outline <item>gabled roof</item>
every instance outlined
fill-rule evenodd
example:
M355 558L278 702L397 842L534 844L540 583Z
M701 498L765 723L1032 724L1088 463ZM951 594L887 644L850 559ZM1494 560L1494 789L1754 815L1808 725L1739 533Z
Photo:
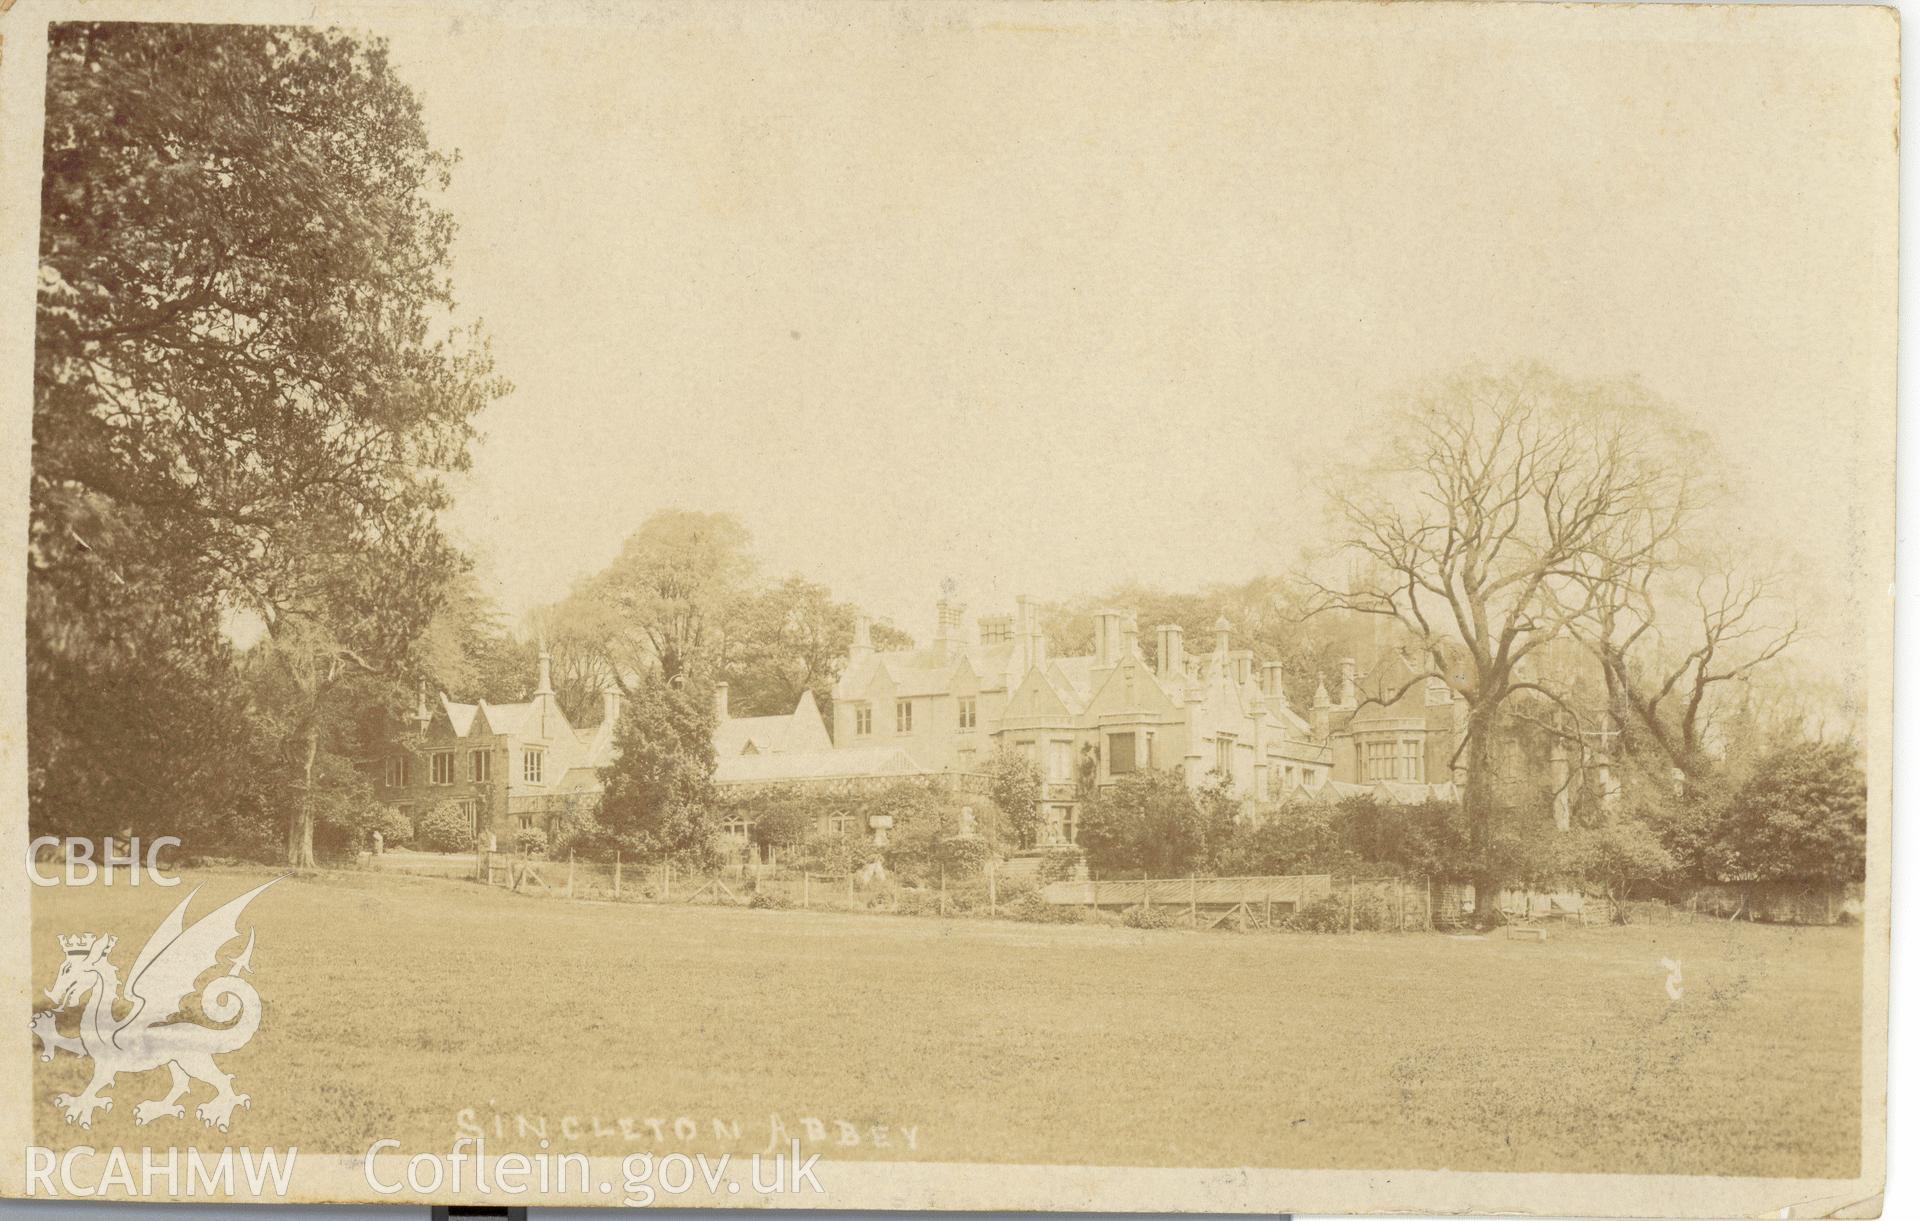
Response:
M875 746L840 749L808 750L782 753L732 756L720 759L714 775L715 784L776 783L792 781L849 779L873 776L905 776L925 773L906 752L898 747Z
M442 707L456 736L465 737L469 735L478 709L478 704L465 704L452 702L445 693L441 693L440 698Z
M713 740L717 759L723 762L732 757L824 749L831 748L832 741L811 690L802 692L793 712L783 715L731 718L719 722L714 731Z
M613 746L615 723L612 719L603 719L600 723L590 728L576 729L575 734L580 743L582 752L581 759L583 766L590 769L603 767L612 762L615 754Z
M1161 680L1145 662L1136 657L1126 657L1100 677L1098 688L1083 711L1103 716L1119 712L1141 712L1164 715L1176 711L1176 696L1169 693Z
M503 735L522 735L524 726L534 712L536 704L532 701L498 704L487 703L483 705L487 722L493 733Z
M1049 666L1031 670L1011 695L1002 716L1003 724L1011 724L1024 719L1046 722L1050 719L1064 720L1079 714L1079 702L1072 691Z
M1093 674L1094 658L1090 656L1070 656L1050 659L1047 669L1056 689L1066 698L1070 709L1077 713L1083 710L1094 694L1095 686Z
M948 693L962 666L969 667L987 689L1022 676L1012 674L1016 645L1007 641L987 645L949 640L944 651L935 645L875 653L844 671L834 691L854 699L866 694L876 677L884 673L896 696L909 697Z
M716 725L713 737L716 754L722 760L744 754L767 754L780 750L790 730L790 717L786 715L730 718Z

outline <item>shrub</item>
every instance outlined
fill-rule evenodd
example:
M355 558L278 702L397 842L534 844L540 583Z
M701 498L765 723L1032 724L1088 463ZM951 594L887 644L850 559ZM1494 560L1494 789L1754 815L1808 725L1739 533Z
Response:
M791 900L783 895L764 891L757 891L751 897L748 903L749 908L757 909L788 910L796 906Z
M1127 927L1142 929L1166 929L1178 927L1183 923L1169 908L1137 906L1128 909L1119 915L1121 922Z
M443 802L418 818L414 830L414 845L422 850L440 852L457 852L472 849L474 839L470 817L452 802Z
M852 833L833 833L812 838L804 846L805 860L818 872L833 875L855 873L879 857L880 849L864 836Z
M1300 931L1323 933L1346 932L1348 927L1347 900L1342 896L1329 895L1300 908L1286 920L1284 927Z
M973 834L950 836L936 843L937 860L949 875L968 876L980 873L992 854L991 846L984 837Z
M1102 927L1123 927L1124 920L1121 914L1097 908L1089 907L1081 909L1080 923Z
M545 854L548 846L548 838L546 832L539 828L520 828L514 833L513 842L515 852L525 856L540 856Z
M394 809L387 808L376 822L375 828L382 834L384 846L389 848L405 845L412 841L414 834L413 822L405 815Z
M899 892L897 909L900 914L925 916L939 915L941 907L940 898L937 892L922 888L908 888Z
M1065 923L1077 921L1080 917L1078 908L1047 903L1038 892L1030 891L1001 906L1001 910L1012 919L1035 923Z
M1027 753L1003 742L990 754L984 769L988 779L988 794L993 803L1002 813L1015 842L1022 847L1033 844L1041 825L1040 803L1045 784L1040 770Z
M1041 887L1041 883L1031 875L997 876L995 889L998 903L1003 906L1013 902L1026 895L1037 893Z
M1052 848L1044 854L1038 873L1040 884L1074 879L1084 859L1080 850L1072 847Z

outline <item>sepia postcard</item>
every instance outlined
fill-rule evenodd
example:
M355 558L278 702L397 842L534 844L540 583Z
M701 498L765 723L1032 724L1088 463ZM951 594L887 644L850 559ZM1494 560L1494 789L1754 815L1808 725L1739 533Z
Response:
M1879 1216L1887 1169L1899 20L1871 6L1302 3L20 0L0 7L0 522L12 535L0 609L19 642L1 673L0 1195L27 1200L1609 1216Z

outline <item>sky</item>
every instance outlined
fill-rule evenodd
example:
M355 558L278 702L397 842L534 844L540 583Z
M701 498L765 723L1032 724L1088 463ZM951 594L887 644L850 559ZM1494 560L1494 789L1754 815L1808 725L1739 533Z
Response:
M1184 588L1285 570L1325 534L1313 480L1327 459L1368 441L1360 422L1416 382L1461 366L1538 359L1573 377L1635 376L1710 433L1736 484L1732 546L1795 560L1813 581L1846 584L1860 567L1866 516L1889 512L1892 289L1891 93L1833 23L1801 30L1792 9L1680 23L1645 8L1056 5L1041 9L865 6L570 9L563 25L445 17L376 25L423 101L431 138L461 154L445 203L460 225L452 267L462 318L482 318L513 391L480 418L484 438L451 517L516 616L607 562L648 513L668 506L734 512L748 526L768 576L799 572L922 635L944 577L976 613L1009 607L1016 594L1066 599L1131 579Z

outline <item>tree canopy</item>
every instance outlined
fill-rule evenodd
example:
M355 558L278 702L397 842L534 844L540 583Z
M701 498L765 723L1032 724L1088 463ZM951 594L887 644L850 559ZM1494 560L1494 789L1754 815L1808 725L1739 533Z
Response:
M346 782L311 736L335 720L322 705L347 670L398 679L464 560L442 538L435 517L448 501L443 476L466 467L474 413L506 390L476 329L457 326L446 263L454 222L434 201L454 161L428 142L414 93L392 73L382 41L338 31L286 26L63 22L50 27L36 334L29 553L29 701L36 734L35 817L52 813L85 784L70 766L111 761L114 724L69 715L87 696L75 674L110 682L137 673L213 690L233 646L226 625L238 614L263 624L285 679L308 679L304 713L265 720L304 742L303 831L289 830L294 860L309 861L314 801L331 808ZM131 783L194 788L198 755L186 749ZM199 707L233 728L254 703ZM139 656L109 642L139 639Z

